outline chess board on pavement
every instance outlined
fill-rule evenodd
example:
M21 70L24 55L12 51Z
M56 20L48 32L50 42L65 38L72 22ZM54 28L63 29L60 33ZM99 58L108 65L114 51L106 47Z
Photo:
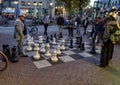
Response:
M73 48L70 48L70 39L67 37L65 37L63 38L62 38L56 39L56 44L52 45L54 44L51 44L52 41L49 42L50 46L50 51L51 55L50 57L46 57L45 54L46 53L40 53L39 51L40 59L38 60L36 60L32 57L34 56L36 51L32 50L33 51L26 51L27 45L24 45L25 54L29 56L30 59L31 57L31 60L37 68L43 68L55 65L69 62L74 61L85 58L92 57L95 55L90 53L91 49L91 47L90 42L87 42L83 40L84 42L84 46L85 50L80 50L80 48L79 48L77 43L76 45L76 38L72 38L73 40ZM61 55L59 55L57 56L58 60L57 62L52 62L51 58L54 56L54 50L57 50L57 45L59 44L61 47L62 41L64 38L65 41L65 48L66 48L65 50L61 50ZM96 53L97 55L95 56L100 56L101 47L100 46L96 46ZM34 43L35 43L39 44L39 48L41 48L41 44L40 44L38 39L34 39ZM45 41L43 42L45 45L46 47L47 42L46 44L46 39L44 38L43 40ZM34 46L31 47L34 49Z

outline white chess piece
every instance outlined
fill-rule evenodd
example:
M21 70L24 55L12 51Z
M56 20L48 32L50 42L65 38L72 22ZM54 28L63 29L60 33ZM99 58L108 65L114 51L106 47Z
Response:
M62 43L61 50L65 50L66 49L65 46L65 40L63 38Z
M50 57L51 55L50 51L50 47L49 42L46 47L47 47L47 49L45 55L46 57Z
M57 47L57 55L61 55L60 46L59 44Z
M35 49L34 47L35 53L36 54L32 57L36 60L39 60L40 59L39 50L39 46L38 48L39 44L35 44Z
M40 51L41 53L45 53L46 49L45 51L45 47L44 43L42 43Z
M38 37L40 45L42 42L43 44L43 36L40 36Z
M26 49L28 51L32 51L31 42L28 42L28 45Z
M58 61L57 54L56 50L54 50L54 53L52 59L51 57L52 62L57 62Z
M53 38L53 40L52 44L56 44L56 40L54 36Z

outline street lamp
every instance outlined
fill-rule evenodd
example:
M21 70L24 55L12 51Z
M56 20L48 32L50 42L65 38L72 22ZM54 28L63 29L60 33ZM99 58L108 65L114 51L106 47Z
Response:
M52 7L53 3L51 1L50 3L50 19L52 19Z
M36 9L37 5L37 2L35 1L33 2L34 8L34 17L37 18L37 7Z
M39 20L42 16L42 2L41 0L38 4L39 8L40 6L39 11Z

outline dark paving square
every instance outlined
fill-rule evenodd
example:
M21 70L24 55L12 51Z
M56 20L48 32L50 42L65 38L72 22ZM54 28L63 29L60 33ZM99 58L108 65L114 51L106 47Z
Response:
M68 55L71 57L75 59L76 60L85 58L77 54L72 54L74 55Z

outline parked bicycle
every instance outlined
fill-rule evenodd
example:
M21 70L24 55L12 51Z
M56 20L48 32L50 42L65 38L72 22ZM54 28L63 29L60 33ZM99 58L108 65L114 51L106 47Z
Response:
M9 62L7 57L1 50L0 53L0 71L4 71L7 67L8 66L8 62Z

